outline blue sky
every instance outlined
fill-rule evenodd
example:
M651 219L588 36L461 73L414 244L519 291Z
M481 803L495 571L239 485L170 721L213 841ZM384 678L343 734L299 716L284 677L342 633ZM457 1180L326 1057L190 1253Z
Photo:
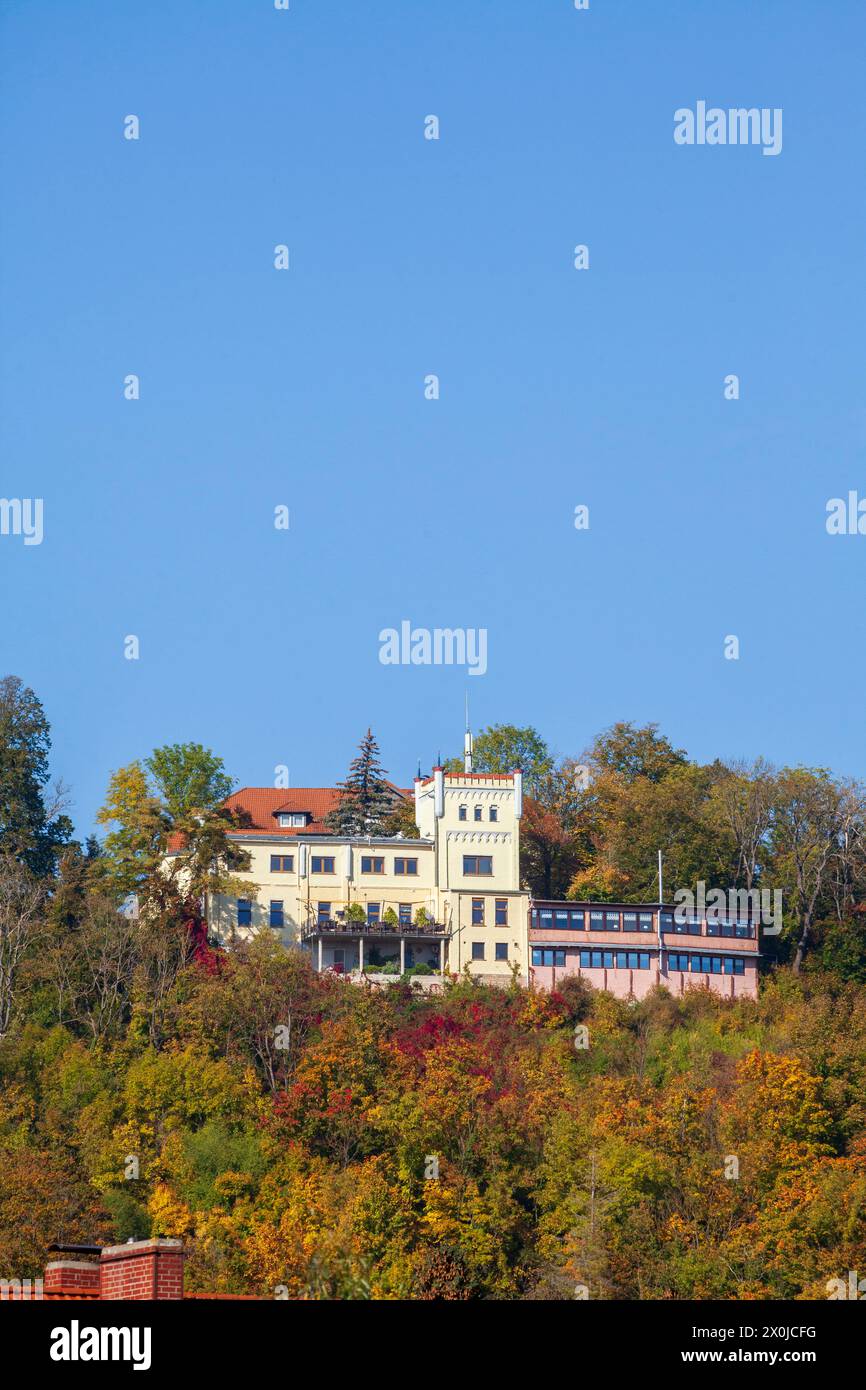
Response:
M2 666L38 691L54 728L53 771L71 785L78 831L88 831L111 770L165 742L193 739L217 749L240 784L269 784L283 762L295 786L337 780L369 723L396 780L459 748L467 689L474 723L534 723L559 753L575 753L614 719L652 720L696 758L758 755L866 776L862 721L865 538L827 535L826 501L866 487L863 329L866 123L861 84L866 12L859 0L744 0L596 1L579 13L569 0L295 0L281 13L267 0L42 0L2 2L2 361L2 496L44 498L43 544L1 536ZM704 99L711 105L783 108L783 149L676 146L673 111ZM487 628L489 671L381 665L378 633L406 618L417 627ZM123 399L126 374L140 375L141 400ZM572 268L575 244L590 246L590 270ZM290 246L290 270L272 268L276 244ZM723 399L726 374L740 376L740 400ZM740 660L723 659L725 635L740 637ZM440 376L440 400L424 400L426 374ZM122 138L126 114L141 120L139 141ZM576 505L590 506L590 530L574 530ZM277 504L292 511L287 533L272 525ZM140 660L124 659L125 635L139 636ZM440 118L440 140L422 138L428 114Z

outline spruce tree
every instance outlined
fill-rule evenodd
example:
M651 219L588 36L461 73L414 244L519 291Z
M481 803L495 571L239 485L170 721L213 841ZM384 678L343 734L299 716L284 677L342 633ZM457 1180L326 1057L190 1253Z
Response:
M386 833L386 820L393 808L394 792L387 782L379 760L379 747L369 727L359 747L359 754L351 762L346 779L338 785L339 803L325 818L325 823L336 835L381 835Z

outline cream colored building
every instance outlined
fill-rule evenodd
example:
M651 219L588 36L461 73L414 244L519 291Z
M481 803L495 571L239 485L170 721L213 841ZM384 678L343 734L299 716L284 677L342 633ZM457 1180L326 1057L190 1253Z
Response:
M529 897L519 886L519 835L523 796L521 772L499 775L445 772L437 767L429 778L416 778L413 793L395 789L395 797L413 797L418 838L348 838L329 833L323 819L338 799L333 788L246 788L232 795L228 803L247 812L252 825L231 837L251 855L249 899L214 898L208 905L209 928L224 941L258 930L271 930L285 945L296 944L309 952L315 968L352 973L387 963L401 971L418 964L459 974L466 966L474 976L507 982L515 965L522 980L527 981ZM466 752L471 767L471 744Z

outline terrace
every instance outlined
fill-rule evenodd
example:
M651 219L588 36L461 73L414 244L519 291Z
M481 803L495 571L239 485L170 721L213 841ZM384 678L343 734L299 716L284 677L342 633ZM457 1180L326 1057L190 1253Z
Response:
M403 974L414 966L427 966L441 976L445 967L445 944L451 933L448 927L429 918L422 922L411 921L353 920L347 914L340 918L317 919L301 927L301 939L315 955L317 970L331 969L339 973L363 974L372 967L387 966Z
M305 924L301 929L301 939L305 941L325 937L338 936L356 938L408 938L424 940L437 940L450 936L450 929L443 923L429 921L422 925L411 922L386 923L382 921L359 921L344 919L329 918Z

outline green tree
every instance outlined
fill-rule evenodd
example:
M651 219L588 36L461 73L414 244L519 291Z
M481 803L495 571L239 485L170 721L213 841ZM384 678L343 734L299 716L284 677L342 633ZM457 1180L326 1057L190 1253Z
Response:
M518 769L523 770L527 791L531 793L542 779L553 771L554 759L546 742L533 726L520 727L507 723L485 727L473 740L473 771L481 773L506 774ZM455 770L463 771L462 759L453 761L460 764Z
M225 771L223 761L210 750L197 743L167 745L157 748L145 762L169 815L176 821L194 814L215 809L223 803L233 789L234 781Z
M71 839L72 823L61 811L62 792L53 807L46 807L44 791L49 778L50 727L42 706L34 692L13 675L0 679L0 853L14 856L40 877L50 876L54 871L59 850Z
M350 765L346 779L338 786L339 796L338 805L325 817L325 824L338 835L383 835L388 833L387 827L398 794L387 781L379 760L379 746L369 727L359 747L359 752Z

